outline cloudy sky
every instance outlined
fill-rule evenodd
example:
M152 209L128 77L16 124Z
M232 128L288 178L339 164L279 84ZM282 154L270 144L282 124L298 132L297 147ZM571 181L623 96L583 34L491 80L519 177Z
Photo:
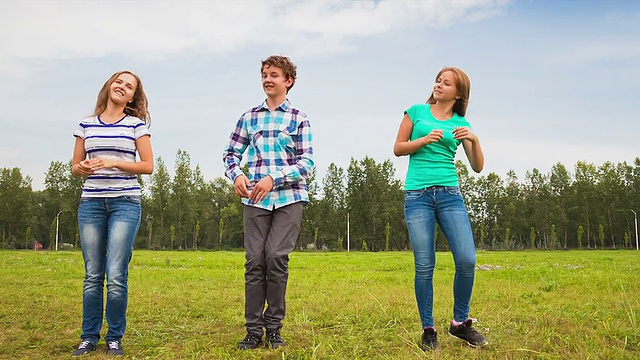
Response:
M298 66L298 79L288 98L310 116L319 180L331 163L347 168L350 158L372 157L378 161L393 160L400 180L404 177L409 159L393 157L392 146L405 109L428 98L436 73L444 66L459 66L471 76L472 88L467 117L480 137L486 156L485 175L492 171L503 177L511 168L523 181L525 172L537 168L545 173L558 161L572 170L577 160L593 163L632 161L640 155L640 116L636 109L640 96L640 1L505 0L411 0L351 1L342 0L196 1L3 1L0 5L0 167L18 167L33 179L33 189L43 189L44 175L52 161L68 161L73 150L73 132L80 119L92 112L98 91L109 76L122 68L135 71L142 79L152 110L152 142L155 156L161 156L172 173L177 149L186 150L208 180L223 176L222 151L240 114L263 101L259 70L261 60L272 54L287 54Z

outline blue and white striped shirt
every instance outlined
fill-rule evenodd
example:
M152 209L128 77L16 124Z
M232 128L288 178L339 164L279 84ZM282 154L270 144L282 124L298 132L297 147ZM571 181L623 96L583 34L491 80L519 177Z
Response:
M84 139L85 150L88 159L99 158L107 158L121 161L136 162L136 139L142 136L150 135L149 129L141 119L126 115L114 124L105 124L97 116L83 119L74 133L74 136ZM141 195L141 188L136 175L121 170L117 168L103 168L88 176L83 187L82 197L113 197L129 195Z
M233 183L237 176L244 174L240 166L243 154L248 147L248 165L249 171L248 178L252 186L265 176L271 176L274 181L274 188L261 203L253 203L247 198L241 199L244 204L270 210L288 205L297 202L309 202L306 180L315 168L313 157L312 138L309 120L305 114L292 107L290 101L286 100L272 112L265 101L260 105L244 113L237 122L235 130L230 134L230 143L224 152L225 174Z

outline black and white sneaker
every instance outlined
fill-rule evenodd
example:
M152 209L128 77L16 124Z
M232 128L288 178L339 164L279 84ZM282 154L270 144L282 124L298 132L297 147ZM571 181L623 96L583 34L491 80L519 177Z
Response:
M451 323L449 329L449 334L454 337L463 340L467 342L467 344L473 347L482 347L488 345L488 340L474 329L472 327L472 319L468 319L461 324L456 326Z
M260 347L262 343L262 338L256 334L248 333L247 333L246 337L241 341L240 341L238 345L238 349L243 350L247 350L256 349Z
M70 356L75 357L76 357L84 355L97 350L97 346L91 342L89 341L82 341L79 345L77 349L73 351L72 355Z
M278 329L266 329L266 336L265 341L267 348L273 349L277 349L282 346L286 344L280 334L280 330Z
M124 351L121 344L121 341L115 340L111 341L107 341L107 355L117 356L121 356L124 355Z

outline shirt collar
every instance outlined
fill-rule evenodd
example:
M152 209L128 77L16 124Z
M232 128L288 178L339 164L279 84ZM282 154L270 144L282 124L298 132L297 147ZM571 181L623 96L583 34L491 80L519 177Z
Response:
M291 104L289 100L287 99L285 99L280 105L276 107L276 109L280 108L281 110L286 112L287 111L291 108ZM258 108L261 110L269 110L267 103L267 102L266 98Z

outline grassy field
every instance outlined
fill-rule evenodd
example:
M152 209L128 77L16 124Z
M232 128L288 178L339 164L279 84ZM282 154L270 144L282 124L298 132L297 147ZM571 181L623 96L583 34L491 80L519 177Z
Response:
M130 266L128 325L123 343L128 359L546 359L636 359L640 357L640 251L618 251L478 252L477 274L470 316L479 319L476 327L489 338L489 346L478 351L445 334L452 315L452 280L454 269L450 253L438 253L434 282L435 298L434 316L439 334L440 350L424 354L417 345L421 331L413 290L413 261L411 252L365 253L318 253L296 252L291 255L287 315L282 333L289 345L276 351L268 350L238 351L235 344L244 336L243 252L157 252L136 250ZM83 264L81 252L0 251L0 359L67 359L80 340ZM91 355L90 359L106 359L105 346L102 340L98 352Z

